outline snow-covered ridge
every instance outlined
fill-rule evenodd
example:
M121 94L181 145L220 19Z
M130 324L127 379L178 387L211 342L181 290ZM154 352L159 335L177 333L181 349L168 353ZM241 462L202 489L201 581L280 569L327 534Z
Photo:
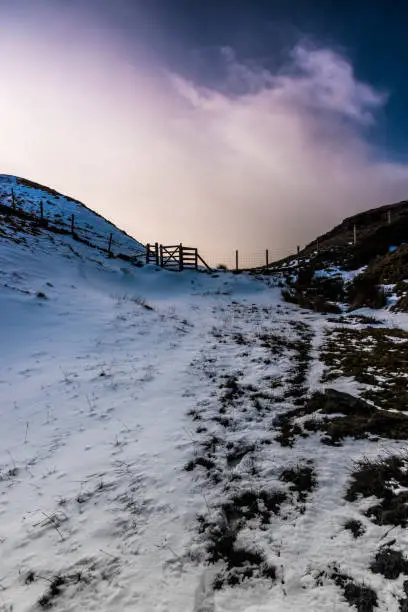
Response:
M74 214L75 232L79 238L87 241L98 248L107 249L109 238L112 233L112 251L130 256L135 255L144 251L144 246L112 223L77 200L63 195L51 189L21 178L7 175L0 175L0 204L7 206L12 206L12 192L14 192L14 201L17 208L29 214L39 217L42 203L44 218L53 225L67 231L71 230L71 219Z

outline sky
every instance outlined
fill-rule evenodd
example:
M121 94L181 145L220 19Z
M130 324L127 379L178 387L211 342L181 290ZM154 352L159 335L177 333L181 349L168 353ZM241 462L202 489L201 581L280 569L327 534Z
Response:
M268 248L272 259L291 253L354 212L408 198L408 86L405 73L408 57L404 28L408 12L403 2L281 0L217 0L0 0L0 81L3 89L0 110L0 172L26 177L76 197L111 220L143 242L180 243L197 247L213 262L231 260L237 247L250 260Z

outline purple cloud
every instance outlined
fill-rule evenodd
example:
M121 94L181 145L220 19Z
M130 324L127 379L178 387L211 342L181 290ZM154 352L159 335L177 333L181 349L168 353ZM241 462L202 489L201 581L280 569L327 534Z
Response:
M272 256L279 257L314 238L347 215L375 205L408 197L408 166L381 160L381 154L366 141L363 128L375 121L375 112L385 106L388 96L356 78L350 61L329 49L294 48L289 63L274 74L261 66L239 63L231 49L222 50L226 71L225 85L220 88L207 88L167 71L151 60L137 63L117 44L109 43L103 31L94 32L71 19L50 28L41 22L4 28L0 38L1 56L9 58L0 65L0 79L8 85L3 89L0 122L4 146L0 154L2 171L19 174L52 185L81 199L134 234L141 241L183 242L199 246L215 263L238 247L248 253L269 247ZM65 41L75 39L75 45L67 45Z

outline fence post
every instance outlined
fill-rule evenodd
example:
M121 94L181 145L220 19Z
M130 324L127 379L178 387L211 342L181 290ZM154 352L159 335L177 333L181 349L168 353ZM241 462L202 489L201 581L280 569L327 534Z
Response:
M198 270L198 250L199 249L195 248L195 270Z
M239 254L238 250L236 250L235 255L236 271L238 271L239 267Z
M72 236L74 234L75 224L75 218L74 214L72 214L71 219L71 232Z
M316 241L316 250L318 254L319 252L319 238L317 238Z
M388 225L391 225L391 210L388 210L388 215L387 213L388 221Z
M109 237L108 248L108 256L111 256L112 252L111 254L111 250L113 234L111 233Z
M155 262L158 267L159 264L159 247L158 242L155 242Z
M299 261L300 247L298 244L297 249L297 266L298 268L300 263Z
M42 199L40 202L40 213L41 219L42 221L44 217L43 204Z
M15 211L16 207L15 198L14 190L12 187L11 192L12 203L12 207Z
M163 246L161 243L159 248L160 252L160 267L164 268L163 267Z
M266 250L266 267L270 266L269 265L269 252L267 248Z
M354 224L353 229L353 244L356 245L357 239L357 231L356 224Z
M147 243L146 246L146 264L149 264L150 260L150 243Z
M179 271L183 271L183 247L182 243L180 243L179 248Z

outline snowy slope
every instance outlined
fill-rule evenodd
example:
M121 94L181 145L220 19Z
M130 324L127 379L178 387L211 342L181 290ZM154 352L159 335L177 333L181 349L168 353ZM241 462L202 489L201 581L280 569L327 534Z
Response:
M180 552L192 545L195 512L202 509L203 497L191 494L191 478L182 470L191 450L190 434L186 430L193 387L189 365L210 322L200 321L202 294L214 290L205 275L165 273L148 267L141 269L98 252L58 234L51 242L46 232L36 236L26 235L25 243L0 237L0 310L1 314L0 407L5 426L0 433L0 610L36 610L55 573L73 575L83 569L83 580L77 584L75 578L54 605L58 610L163 610L168 609L190 610L202 568L183 560L179 562L173 548ZM258 291L253 282L233 278L229 283L242 285L244 293ZM223 280L214 292L225 293ZM145 297L155 310L146 308ZM205 381L195 383L204 388Z
M376 525L361 513L368 501L346 502L344 494L355 459L403 450L405 441L348 439L340 446L321 444L318 433L296 439L293 447L278 444L275 417L295 407L300 377L307 392L331 386L359 394L357 382L344 377L329 384L322 382L323 365L319 357L326 330L337 327L324 316L283 303L274 280L234 274L173 273L116 259L69 236L2 226L0 237L0 411L3 426L0 431L0 611L5 612L63 611L218 612L324 612L357 610L331 578L327 568L334 563L358 584L369 585L378 595L376 610L394 612L404 594L404 574L392 581L368 568L380 545L394 538L403 552L408 553L407 535L401 526ZM233 576L224 560L209 564L208 530L202 527L224 521L231 496L278 491L285 495L278 513L261 506L263 521L245 508L238 527L230 516L237 545L260 555L261 565L276 568L274 579L257 573L240 584L214 588L216 576ZM317 483L302 502L281 475L286 468L312 464ZM343 528L347 519L361 519L366 532L357 540ZM381 311L390 324L408 328L407 316Z
M48 188L17 177L6 175L0 175L0 204L12 206L12 189L14 193L15 204L18 209L40 217L40 201L43 205L44 216L51 224L66 230L71 230L71 219L74 214L75 232L80 238L85 239L97 247L107 249L110 235L112 233L112 242L113 252L126 254L132 256L144 251L144 246L105 219L76 200L62 195Z

